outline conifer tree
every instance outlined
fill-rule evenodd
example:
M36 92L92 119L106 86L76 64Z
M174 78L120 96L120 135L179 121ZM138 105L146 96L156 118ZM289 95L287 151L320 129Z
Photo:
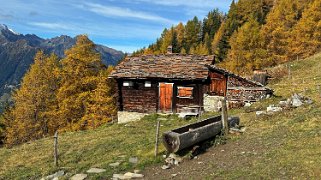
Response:
M28 141L28 140L37 139L49 134L53 134L58 127L58 120L56 115L57 105L56 93L58 86L59 80L56 75L59 67L59 62L56 55L47 56L41 51L36 54L34 63L24 77L20 88L14 93L13 97L15 105L5 114L6 124L6 143L10 145Z
M5 120L3 115L0 115L0 144L3 144L4 143L5 131Z
M215 50L213 49L215 51L219 54L217 54L219 60L222 61L226 58L226 55L229 48L230 50L230 47L229 40L234 31L239 27L238 16L238 12L237 5L234 0L233 0L230 6L230 8L228 12L226 21L225 22L221 24L221 26L219 30L222 35L223 36L215 36L216 40L214 40L218 43L215 47Z
M310 0L279 0L267 17L266 22L262 30L266 42L266 46L268 50L269 54L275 61L280 62L284 62L289 60L289 49L291 38L291 34L295 25L302 16L302 12Z
M113 80L112 79L108 79L108 74L112 71L112 67L107 68L109 69L103 70L101 71L98 76L98 83L96 89L91 93L89 101L87 101L85 115L82 117L81 122L87 124L86 129L88 129L95 128L113 120L113 119L117 112L115 99L114 96L115 93L113 88L115 84Z
M211 44L212 50L211 50L213 54L214 54L219 58L217 59L221 60L223 59L224 58L219 56L222 55L225 50L226 47L222 47L222 45L227 44L220 41L224 41L223 36L224 36L225 28L225 22L222 22L222 23L219 29L216 33L213 39Z
M202 52L203 55L207 55L212 54L212 49L210 35L209 37L208 33L206 33L205 37L203 42L205 43L202 43L204 47L204 50Z
M190 50L192 47L194 51L195 49L195 48L201 41L201 25L197 17L195 16L193 19L193 20L188 21L185 27L185 36L184 36L186 44L185 43L185 47L184 47L187 52L190 52Z
M185 28L183 24L183 23L180 22L175 28L177 40L177 51L178 53L181 52L181 51L185 44L184 33L185 35Z
M258 22L253 18L248 22L247 22L237 31L233 34L230 40L231 48L228 53L228 58L227 62L228 68L232 71L236 72L239 74L246 74L252 72L253 69L260 68L265 65L269 65L270 63L266 57L266 52L264 49L264 44L263 37L260 33L260 26Z
M223 20L223 16L219 11L218 9L213 9L215 10L210 11L207 16L203 19L202 32L202 38L204 43L206 35L206 33L209 37L209 39L213 39L213 38L215 34L218 30L220 27Z
M104 67L101 61L100 55L96 52L94 43L88 39L88 37L84 35L77 36L77 41L75 46L65 52L66 57L62 61L61 80L61 84L57 95L59 107L59 116L62 121L61 126L63 130L79 130L86 129L89 127L95 127L106 121L107 119L102 120L98 117L97 122L93 122L93 117L97 116L95 113L97 108L92 103L99 101L111 102L107 95L101 93L102 88L108 88L102 84L102 78L100 74ZM109 106L114 106L114 104L109 104ZM98 101L94 99L98 97ZM107 97L105 99L101 97ZM96 111L100 113L100 110Z
M291 35L291 40L292 38L291 45L289 51L291 54L290 58L292 59L296 58L296 56L303 58L307 57L321 50L321 0L315 0L303 13L302 17L299 22L295 26L292 34Z
M176 53L180 51L179 47L178 46L177 34L173 26L171 29L166 31L165 33L164 31L164 37L163 35L161 50L160 48L161 53L165 54L167 51L168 46L172 46L174 54L175 53Z

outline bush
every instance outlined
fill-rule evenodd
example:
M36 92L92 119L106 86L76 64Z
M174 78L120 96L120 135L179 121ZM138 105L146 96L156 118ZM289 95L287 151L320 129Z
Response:
M279 65L269 70L268 71L269 75L271 76L273 81L277 82L281 80L284 77L288 75L289 75L288 72L288 68L284 65Z

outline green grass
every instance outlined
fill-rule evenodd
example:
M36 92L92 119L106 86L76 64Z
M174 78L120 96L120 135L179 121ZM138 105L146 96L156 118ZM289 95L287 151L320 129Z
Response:
M320 90L316 89L321 83L321 55L319 54L308 59L291 62L291 78L285 77L279 82L269 85L274 89L277 96L255 104L249 108L243 108L229 111L229 114L240 116L242 125L246 126L247 130L244 135L230 138L227 143L231 144L238 142L250 147L257 147L261 152L256 155L248 154L243 158L237 158L233 168L226 169L213 166L213 172L203 175L205 179L219 178L234 179L244 178L249 179L265 179L316 178L321 176L321 117ZM154 159L154 143L157 115L153 114L146 117L140 121L131 123L126 126L117 124L109 125L93 130L79 132L65 133L59 135L59 150L60 156L59 169L62 169L71 176L76 173L84 173L91 167L105 168L107 172L97 175L89 175L90 179L110 178L112 174L137 169L141 169L152 164L160 163L161 159ZM0 179L38 179L59 170L53 166L53 137L43 139L17 146L10 149L0 148ZM255 111L264 109L270 104L277 104L280 100L289 98L292 93L300 93L313 99L314 104L301 107L272 115L259 117L255 117ZM195 118L188 121L178 119L176 116L168 116L170 120L161 122L161 132L195 121ZM129 163L128 158L133 156L138 157L139 163L135 165ZM108 163L121 162L120 166L116 168L111 168ZM160 153L164 155L165 149L160 145Z
M259 102L248 108L244 108L237 110L233 110L229 113L240 115L241 123L248 128L244 135L238 137L238 141L248 148L243 151L254 149L260 152L255 155L250 155L245 158L241 157L235 158L233 168L216 168L214 172L204 176L209 179L300 179L321 179L321 150L320 146L321 142L321 90L318 89L318 85L321 85L321 53L308 59L296 61L284 65L291 65L291 77L285 77L276 83L270 85L275 91L276 97ZM312 98L314 102L312 105L305 105L301 107L284 111L271 115L256 117L255 110L264 110L269 104L277 104L281 100L285 100L290 97L293 93L299 93L305 96ZM231 151L231 154L237 153L238 149Z
M106 172L95 176L91 174L90 178L94 179L104 177L111 177L113 173L118 173L126 170L141 169L150 164L160 162L160 159L154 159L154 149L156 122L158 115L154 114L144 117L141 121L130 123L126 126L123 124L119 125L117 124L109 125L93 130L78 132L72 132L59 135L59 147L60 159L59 166L69 174L84 173L91 167L106 168ZM53 173L58 170L53 165L53 138L46 138L14 147L10 149L4 148L0 148L0 179L36 179L47 175ZM167 117L169 121L161 121L161 126L160 131L164 132L168 130L196 120L192 119L188 121L179 119L177 116L172 115ZM139 162L135 165L128 162L129 157L138 157ZM121 162L120 166L116 168L109 167L109 164L114 162ZM159 153L165 154L165 150L161 145Z

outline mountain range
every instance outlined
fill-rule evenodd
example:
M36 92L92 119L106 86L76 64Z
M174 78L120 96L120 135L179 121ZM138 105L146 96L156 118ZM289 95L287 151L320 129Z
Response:
M32 34L28 34L24 35L15 32L3 24L0 24L0 110L1 108L1 102L6 101L10 97L8 93L19 84L22 78L33 62L34 56L37 51L42 50L47 54L54 53L61 58L64 57L64 51L72 47L76 42L76 37L73 38L65 35L63 35L49 39L45 39L41 38L36 35ZM101 54L102 60L105 65L116 65L118 61L122 59L124 55L124 53L102 45L96 45L96 50Z

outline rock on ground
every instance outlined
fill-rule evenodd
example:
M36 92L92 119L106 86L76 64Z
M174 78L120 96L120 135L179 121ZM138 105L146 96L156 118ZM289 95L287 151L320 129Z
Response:
M124 174L113 174L113 180L117 180L130 179L135 179L142 178L145 176L142 174L135 173L129 172L128 172Z
M163 170L168 169L171 167L169 165L164 165L161 167Z
M104 169L96 168L92 168L88 170L87 173L101 173L107 171Z
M276 107L273 105L269 105L271 106L267 107L267 112L270 113L278 112L282 111L282 108L280 107Z
M109 166L112 167L118 167L120 164L120 162L116 162L114 163L110 163Z
M134 173L128 172L124 174L125 177L132 178L142 178L145 176L141 174L138 174Z
M130 163L137 164L138 162L138 158L136 157L130 157L129 160Z
M69 179L72 180L85 180L83 179L87 178L88 175L86 174L77 174L73 176Z
M297 107L299 107L303 105L303 102L300 100L302 99L298 94L294 94L292 97L292 106Z
M256 116L258 116L266 114L266 112L264 111L256 111Z
M47 177L40 179L43 180L51 180L56 179L63 176L65 173L63 170L61 170L51 175L48 175Z

